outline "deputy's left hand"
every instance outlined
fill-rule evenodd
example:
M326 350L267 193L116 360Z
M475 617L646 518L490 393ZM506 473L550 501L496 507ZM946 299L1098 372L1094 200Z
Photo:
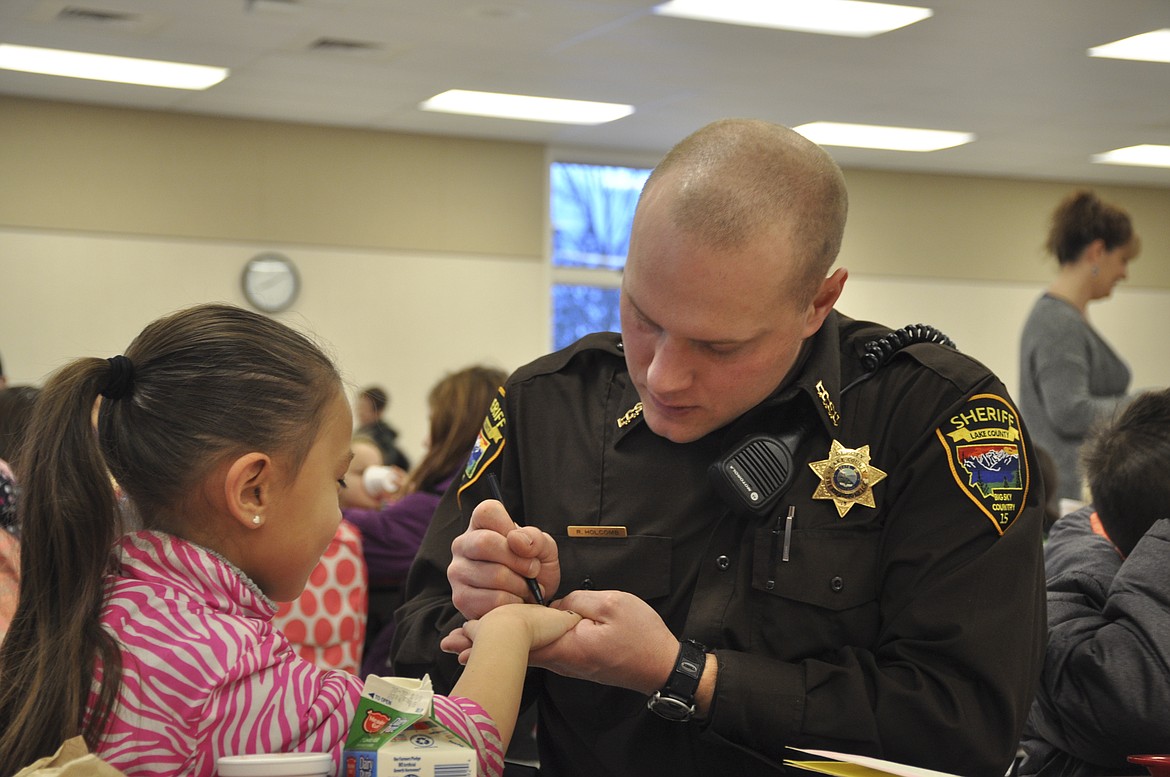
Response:
M547 669L561 675L634 690L649 695L662 688L672 671L679 649L679 641L670 631L657 613L646 603L632 594L619 591L576 590L551 605L578 613L584 618L575 628L550 645L533 651L530 657L530 665Z

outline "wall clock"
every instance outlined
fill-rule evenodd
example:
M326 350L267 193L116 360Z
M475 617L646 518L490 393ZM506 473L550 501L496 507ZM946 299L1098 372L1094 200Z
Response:
M300 290L300 279L295 265L286 255L272 252L266 252L254 256L245 264L242 275L242 288L248 303L258 310L268 313L276 313L287 309L295 302Z

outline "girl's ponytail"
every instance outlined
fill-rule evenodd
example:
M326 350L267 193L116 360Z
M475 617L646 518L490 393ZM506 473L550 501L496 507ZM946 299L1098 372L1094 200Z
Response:
M19 521L21 525L21 579L18 608L0 651L0 763L14 771L56 750L64 740L83 733L91 748L95 747L115 699L120 663L117 647L99 625L103 577L110 567L119 518L114 490L98 445L92 420L96 401L112 370L106 360L89 358L76 361L54 374L38 398L23 459ZM102 697L87 721L82 718L98 664L104 677Z

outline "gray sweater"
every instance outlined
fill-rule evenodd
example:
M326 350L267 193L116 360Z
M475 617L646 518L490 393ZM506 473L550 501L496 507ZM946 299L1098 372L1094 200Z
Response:
M1110 419L1128 400L1126 395L1131 377L1129 368L1072 304L1046 294L1037 300L1024 326L1021 339L1019 409L1035 445L1046 450L1054 459L1059 479L1057 489L1047 488L1049 497L1082 499L1082 477L1078 459L1080 448L1088 432L1098 421Z

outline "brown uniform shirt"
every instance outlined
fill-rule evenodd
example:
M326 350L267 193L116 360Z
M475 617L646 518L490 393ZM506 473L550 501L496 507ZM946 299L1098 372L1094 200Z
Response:
M645 426L616 334L594 335L516 371L490 412L462 479L444 496L407 581L406 603L399 611L394 663L397 674L431 673L438 689L451 686L458 666L438 649L439 638L463 621L452 605L446 573L452 539L465 530L471 509L489 494L482 474L495 470L511 514L557 539L563 574L557 597L577 588L629 590L651 604L678 637L699 640L715 652L720 667L713 706L707 721L669 722L648 711L640 694L534 670L527 690L539 700L541 775L756 775L780 773L790 745L859 753L967 775L1002 775L1013 757L1040 667L1045 630L1041 529L1043 490L1017 414L1001 382L982 365L946 346L909 344L872 373L863 366L863 346L890 330L833 313L805 347L792 373L773 395L732 424L690 444L672 444ZM800 423L807 427L795 447L790 485L767 516L732 511L712 486L707 468L748 434L789 432ZM570 536L569 527L625 526L625 538ZM795 512L784 561L782 526L790 507ZM868 486L856 490L858 469L867 469Z

